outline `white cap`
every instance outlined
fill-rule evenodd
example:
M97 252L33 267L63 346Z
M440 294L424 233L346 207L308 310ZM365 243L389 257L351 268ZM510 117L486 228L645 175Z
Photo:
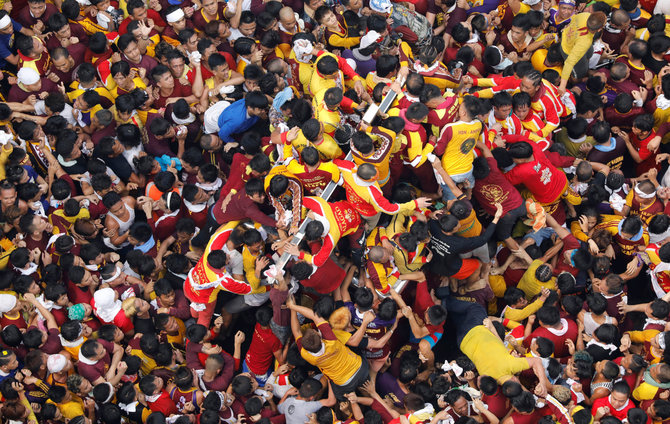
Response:
M47 363L47 368L50 373L57 373L63 370L67 364L67 360L65 356L61 354L53 354L48 356Z
M359 50L360 49L365 49L374 43L376 43L379 38L380 38L380 34L378 32L374 31L369 31L369 32L362 37L361 37Z
M541 0L523 0L523 3L529 6L532 6L537 4L541 2Z
M0 294L0 313L4 313L8 312L14 308L16 306L17 300L16 296L15 296L11 294Z
M0 20L0 29L4 29L10 27L8 26L12 25L12 21L9 15L4 15Z
M185 18L185 14L183 10L181 9L177 9L166 15L166 19L168 23L174 23L179 21L184 18Z
M23 67L18 71L17 76L19 82L25 85L29 85L37 83L40 79L40 75L35 69L28 67Z

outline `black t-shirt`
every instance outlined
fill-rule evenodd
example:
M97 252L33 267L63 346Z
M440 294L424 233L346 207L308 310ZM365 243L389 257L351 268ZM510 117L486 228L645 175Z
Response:
M460 269L463 262L459 254L471 251L485 244L492 236L495 230L496 224L492 223L487 227L486 231L479 236L475 237L464 237L444 234L437 220L431 220L429 223L429 230L431 235L430 248L434 255L433 259L430 263L430 268L433 273L444 276L451 276L457 273Z

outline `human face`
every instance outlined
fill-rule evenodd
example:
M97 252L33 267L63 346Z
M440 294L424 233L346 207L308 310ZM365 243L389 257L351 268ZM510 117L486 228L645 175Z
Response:
M114 336L114 340L116 343L120 343L124 338L124 333L118 328L119 327L115 328Z
M249 37L253 37L256 29L256 25L255 21L250 23L241 23L238 28L238 29L244 36Z
M227 39L231 34L231 32L230 27L228 23L224 21L220 21L220 23L218 29L218 37L222 39Z
M175 84L174 82L174 78L170 72L167 72L160 76L158 81L157 84L161 89L169 90L173 89Z
M658 333L657 335L653 337L650 341L651 346L656 349L663 350L665 349L661 349L659 342L660 337L664 337L663 336L664 333Z
M115 204L109 209L109 212L116 216L119 216L125 209L125 205L123 201L120 201Z
M4 189L0 190L0 202L1 200L3 206L8 206L13 205L16 200L16 198L17 194L15 189L14 188L10 188L8 189Z
M537 92L539 88L534 85L533 81L525 77L521 80L520 87L520 91L522 91L528 93L531 97L535 95Z
M181 78L184 73L185 65L183 58L174 58L176 59L171 59L168 63L168 68L170 69L171 73L174 78Z
M10 23L10 24L3 28L0 28L0 34L7 35L13 34L14 32L12 23Z
M96 349L96 354L94 360L99 360L103 358L105 356L106 352L105 347L104 349L103 345L98 343Z
M142 314L148 312L150 306L149 303L142 299L137 298L135 301L135 307L137 308L137 312L138 314Z
M338 25L338 22L334 13L330 12L332 13L327 13L323 18L323 22L321 23L327 27L334 27Z
M524 38L526 34L526 33L523 29L523 28L513 26L510 31L511 35L512 41L516 43L522 42Z
M2 367L9 371L16 369L17 368L19 364L16 355L12 352L10 359L7 364Z
M65 25L59 30L55 32L56 36L60 39L69 39L71 36L71 30L69 25Z
M76 98L74 103L73 106L75 109L84 110L90 109L89 108L88 104L84 101L83 96L83 94Z
M201 2L201 3L205 13L211 16L216 15L218 7L218 5L217 0L205 0Z
M174 332L179 330L179 327L177 322L175 318L171 316L168 321L165 328L167 332Z
M497 119L506 119L510 114L512 109L512 105L506 105L498 107L494 107L494 114Z
M39 18L45 13L46 9L46 2L29 2L28 4L31 15L35 18Z
M628 396L626 394L615 391L613 391L610 396L610 402L612 406L613 407L618 410L624 406L628 400Z
M127 58L130 61L134 63L139 63L141 60L141 53L136 42L132 41L127 47L123 53Z
M72 61L70 57L61 57L57 59L52 59L52 62L55 69L61 72L67 72L71 70L74 62Z
M133 16L132 16L134 20L143 21L147 18L147 9L144 7L140 7L142 8L137 8L133 10Z
M93 386L92 385L85 377L79 387L79 393L82 394L88 394L93 390Z
M297 22L294 14L291 14L289 18L283 19L280 16L280 20L282 24L287 30L292 31L296 26Z
M227 62L224 62L223 64L213 69L215 76L220 79L225 79L228 77L228 73L230 68Z
M175 299L175 293L173 290L172 292L164 295L159 296L159 298L161 302L161 304L168 307L174 305Z
M35 38L33 38L33 51L35 56L39 56L44 50L44 45L39 39Z
M526 105L517 106L514 110L515 115L520 119L523 120L527 117L530 110L529 106Z
M260 118L261 119L265 119L267 116L267 110L258 108L250 108L250 109L254 116L256 116Z
M208 201L210 197L210 195L201 188L199 188L197 193L193 201L197 204L203 203Z
M198 38L196 34L195 34L191 37L190 37L185 45L186 49L190 52L195 51L197 48Z
M452 406L453 410L459 415L462 416L466 416L468 411L468 402L464 397L460 397Z
M126 76L120 73L116 73L118 74L113 75L113 78L117 85L117 86L124 87L128 84L130 77L129 79L130 75Z
M175 22L169 24L173 27L173 29L176 31L181 31L185 29L186 27L186 22L185 17L182 17L181 19Z
M362 7L362 0L353 0L349 2L349 6L348 7L350 10L357 11Z

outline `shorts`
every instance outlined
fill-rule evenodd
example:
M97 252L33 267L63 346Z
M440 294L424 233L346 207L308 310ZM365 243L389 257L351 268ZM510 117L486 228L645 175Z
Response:
M258 383L260 388L264 387L272 374L272 367L270 367L264 375L258 375L251 371L248 366L246 360L244 360L242 364L242 366L243 372L247 372L254 376L254 377Z

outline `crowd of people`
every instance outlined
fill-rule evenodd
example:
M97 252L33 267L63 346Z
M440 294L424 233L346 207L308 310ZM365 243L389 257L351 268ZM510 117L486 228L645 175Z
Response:
M670 424L670 0L283 0L0 0L0 349L0 416L3 424L475 424Z

